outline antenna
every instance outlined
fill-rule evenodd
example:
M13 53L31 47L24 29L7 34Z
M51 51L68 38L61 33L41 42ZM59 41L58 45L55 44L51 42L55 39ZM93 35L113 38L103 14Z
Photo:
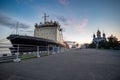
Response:
M18 33L18 28L19 22L17 22L16 27L16 36Z
M104 34L104 29L103 32Z
M99 31L99 26L98 29Z
M48 16L49 18L48 14L47 16L45 12L43 18L44 18L44 22L45 24Z

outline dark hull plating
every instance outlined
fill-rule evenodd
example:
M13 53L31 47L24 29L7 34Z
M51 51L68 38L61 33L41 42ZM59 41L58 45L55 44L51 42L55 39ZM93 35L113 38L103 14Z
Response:
M54 41L47 39L40 38L36 37L29 36L17 35L11 35L7 37L8 41L9 39L13 46L14 47L10 48L10 49L12 53L14 53L18 51L19 49L19 52L30 52L37 51L37 49L41 50L42 51L46 51L48 48L49 45L49 50L52 50L52 47L55 46L62 46L62 45Z

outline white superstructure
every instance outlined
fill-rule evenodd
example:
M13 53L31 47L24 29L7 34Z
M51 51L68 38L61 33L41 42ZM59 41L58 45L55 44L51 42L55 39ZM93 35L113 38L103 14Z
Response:
M63 39L62 30L58 22L56 21L51 21L53 20L49 21L46 21L46 17L47 17L45 13L44 16L44 23L37 24L35 25L34 36L37 37L48 39L49 39L62 44L64 43Z

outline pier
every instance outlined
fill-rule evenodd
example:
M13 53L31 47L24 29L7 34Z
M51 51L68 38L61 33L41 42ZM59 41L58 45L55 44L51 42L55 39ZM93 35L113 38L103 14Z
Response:
M12 62L8 63L4 63L0 64L0 80L120 80L120 50L107 50L89 49L71 49L71 50L57 54L52 55L44 57L34 58L35 59L24 60L19 63L14 63Z

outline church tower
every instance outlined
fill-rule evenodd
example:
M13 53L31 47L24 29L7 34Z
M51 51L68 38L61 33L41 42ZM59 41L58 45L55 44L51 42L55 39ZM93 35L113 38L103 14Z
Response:
M103 38L106 38L106 35L103 31Z
M95 39L95 34L93 34L93 39Z
M97 34L97 38L101 38L101 33L98 28Z

